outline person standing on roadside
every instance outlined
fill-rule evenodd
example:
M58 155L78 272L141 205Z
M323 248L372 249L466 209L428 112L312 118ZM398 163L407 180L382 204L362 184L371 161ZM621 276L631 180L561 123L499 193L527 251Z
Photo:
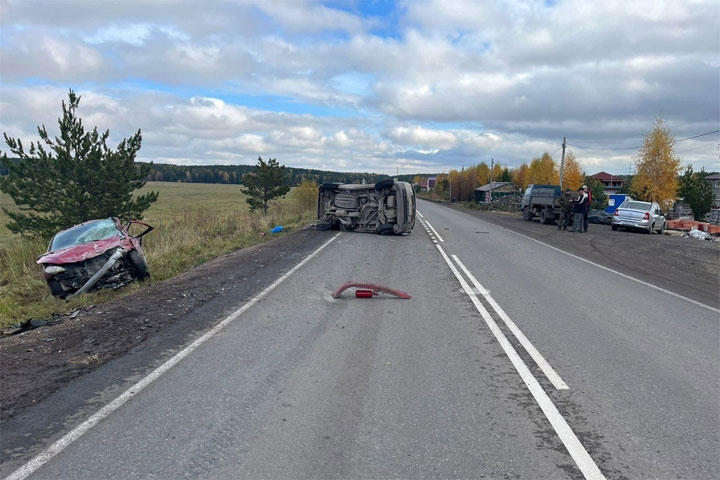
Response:
M575 232L577 231L584 232L584 217L586 216L588 196L581 187L578 195L573 204L574 221L572 229L569 231Z
M566 230L569 223L570 217L573 210L573 200L571 194L571 190L567 188L564 194L560 196L559 200L560 212L560 216L558 224L558 230Z
M589 188L585 185L582 186L583 191L587 194L588 197L586 211L584 217L583 224L584 228L584 232L587 232L589 223L589 214L591 209L592 197L591 190L590 192Z

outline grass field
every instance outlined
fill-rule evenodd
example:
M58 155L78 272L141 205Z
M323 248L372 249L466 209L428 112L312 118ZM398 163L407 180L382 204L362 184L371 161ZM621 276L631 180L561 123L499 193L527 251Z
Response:
M266 241L273 235L263 237L259 233L266 232L276 225L282 225L285 232L292 232L314 220L314 204L306 199L302 200L292 191L284 198L273 202L267 216L250 212L239 185L151 182L139 192L150 190L160 192L158 201L145 212L144 219L156 229L144 238L144 245L153 281L162 281L210 259L231 251ZM76 308L102 302L114 297L127 294L141 288L142 284L135 283L117 291L101 291L84 295L66 302L51 296L35 260L47 247L46 242L24 238L9 232L5 226L9 218L0 209L0 328L32 318L46 318L55 313L66 313ZM14 209L15 205L7 194L0 194L0 207Z

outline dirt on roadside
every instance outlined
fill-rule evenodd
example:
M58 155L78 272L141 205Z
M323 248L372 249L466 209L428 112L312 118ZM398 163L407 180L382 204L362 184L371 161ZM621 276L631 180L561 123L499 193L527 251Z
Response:
M65 315L58 324L36 328L19 334L0 338L0 421L5 421L23 409L36 404L73 380L126 353L135 346L166 330L187 313L223 294L225 290L251 277L283 256L309 243L314 243L315 230L305 230L217 258L167 281L156 283L148 282L146 288L122 298L77 311L71 315ZM211 325L196 325L198 331ZM247 289L258 288L252 284Z

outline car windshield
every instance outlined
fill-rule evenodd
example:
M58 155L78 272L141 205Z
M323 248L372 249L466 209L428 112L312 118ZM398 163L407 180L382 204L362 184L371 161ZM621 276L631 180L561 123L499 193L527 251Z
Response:
M123 235L112 218L101 220L91 222L71 228L56 235L51 244L50 251L54 251L81 244L105 239L119 235Z
M651 204L647 202L629 201L622 205L623 208L639 210L649 211L651 206Z

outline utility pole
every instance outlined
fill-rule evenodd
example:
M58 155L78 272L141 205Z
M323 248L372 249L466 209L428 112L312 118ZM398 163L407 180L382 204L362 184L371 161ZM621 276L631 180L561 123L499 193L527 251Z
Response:
M561 193L563 190L563 183L564 177L563 179L564 169L564 163L566 147L566 137L563 138L562 149L561 163L560 170L560 181Z
M492 201L493 180L493 178L494 158L491 157L490 177L490 184L489 197L488 202L491 203Z

